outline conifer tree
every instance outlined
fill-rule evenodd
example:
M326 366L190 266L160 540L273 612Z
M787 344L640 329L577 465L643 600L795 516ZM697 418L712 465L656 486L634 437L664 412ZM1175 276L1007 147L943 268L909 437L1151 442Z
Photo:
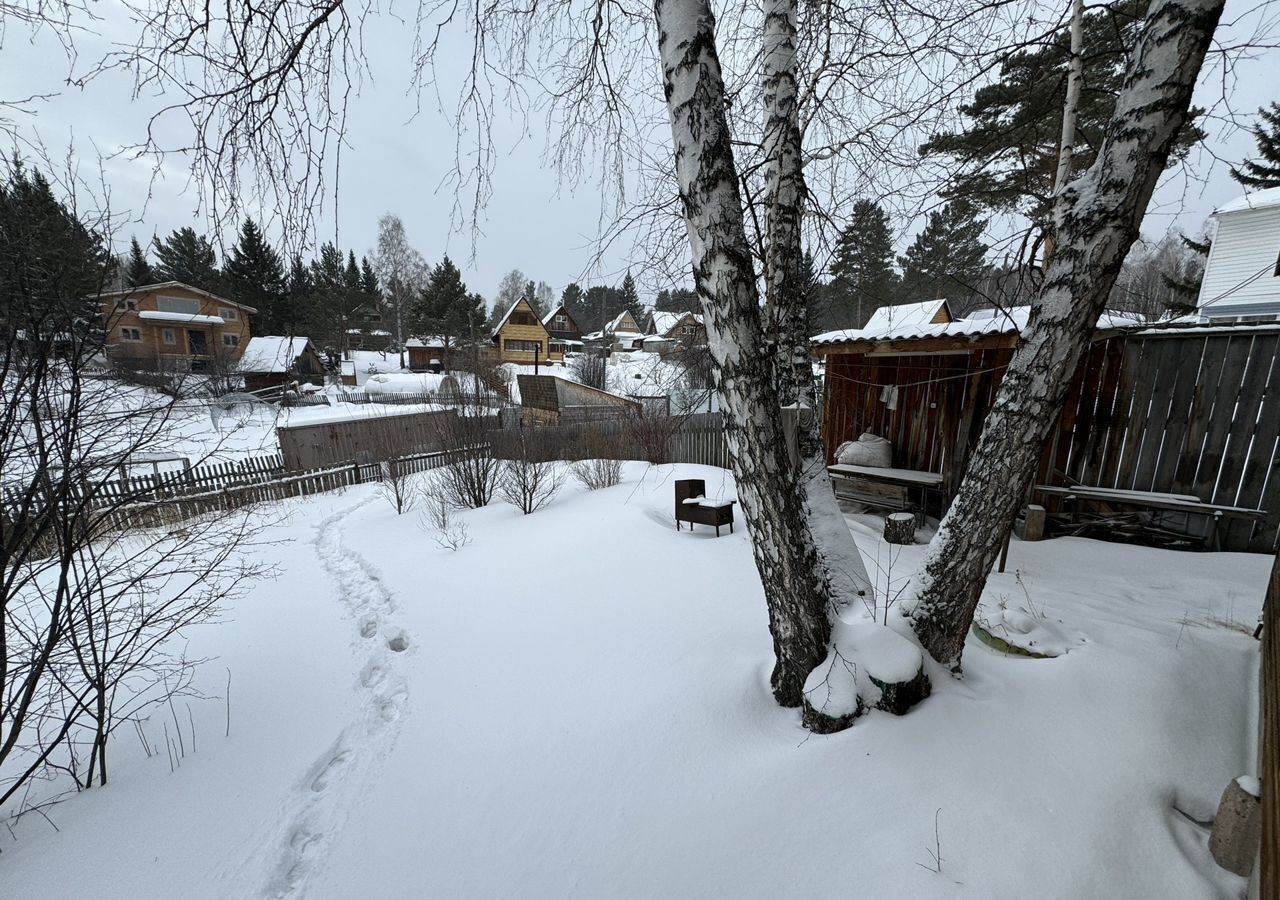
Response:
M981 240L987 221L979 219L973 206L964 200L956 200L931 213L925 227L898 261L902 271L898 302L908 303L945 298L967 307L967 297L973 293L986 268L985 255L988 248Z
M959 108L968 125L957 131L936 135L919 149L922 155L949 157L957 173L944 197L967 199L980 209L1020 213L1038 225L1046 225L1058 160L1070 57L1070 28L1063 27L1046 42L1008 56L1001 64L999 79L978 89L972 102ZM1077 172L1091 164L1112 114L1124 77L1128 49L1134 45L1148 5L1147 0L1117 0L1088 12L1083 21L1084 71L1076 122L1076 139L1071 168ZM1205 133L1188 122L1171 159L1180 159Z
M853 206L850 221L842 232L838 241L832 267L833 280L830 286L832 328L860 328L876 309L895 302L896 276L893 270L892 238L888 216L879 205L869 199L859 199Z
M415 304L413 312L413 325L418 334L439 336L445 341L445 368L451 368L451 353L481 330L485 315L484 300L477 294L469 292L455 264L447 255L432 270L427 282Z
M253 321L253 329L257 334L284 334L284 317L279 308L283 302L286 291L285 274L281 257L266 240L260 227L249 217L242 224L236 243L224 262L223 277L224 290L230 298L259 310Z
M135 287L157 283L155 272L148 260L144 251L135 236L131 240L129 255L125 265L123 274L124 282L127 287Z
M1257 152L1258 160L1245 160L1239 169L1231 168L1231 176L1244 187L1260 189L1280 187L1280 102L1271 102L1268 109L1259 109L1260 122L1252 129L1258 149Z
M215 252L209 241L190 227L183 227L172 232L167 239L156 239L155 245L157 260L155 275L159 281L177 281L216 294L222 292L221 275L217 265Z
M646 311L640 300L637 287L631 274L628 270L620 288L620 296L622 308L619 312L625 311L630 313L632 317L638 325L643 321Z

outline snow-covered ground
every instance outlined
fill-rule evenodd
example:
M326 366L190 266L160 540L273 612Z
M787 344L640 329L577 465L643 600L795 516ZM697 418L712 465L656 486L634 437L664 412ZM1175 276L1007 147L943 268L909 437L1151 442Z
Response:
M1253 771L1247 749L1256 645L1247 633L1255 623L1269 560L1258 555L1180 553L1069 538L1012 546L1008 574L991 578L987 608L1026 606L1071 637L1066 655L1045 660L1006 657L970 639L962 682L934 670L934 695L902 719L875 711L834 737L809 736L768 692L771 645L747 533L676 532L672 517L673 478L705 477L710 496L734 497L732 478L720 469L634 464L619 486L587 494L572 483L550 506L526 518L502 501L463 515L473 541L457 552L438 549L414 512L398 517L372 485L272 507L278 576L258 585L217 624L191 631L189 654L217 656L201 670L201 687L219 699L231 670L229 738L223 699L193 704L197 747L172 775L164 755L146 760L131 738L116 741L110 785L88 791L49 812L58 832L35 816L0 834L0 895L27 898L592 898L1195 898L1240 896L1243 881L1212 868L1202 828L1228 780ZM879 519L848 518L871 569L895 584L918 563L923 547L891 551L877 536Z

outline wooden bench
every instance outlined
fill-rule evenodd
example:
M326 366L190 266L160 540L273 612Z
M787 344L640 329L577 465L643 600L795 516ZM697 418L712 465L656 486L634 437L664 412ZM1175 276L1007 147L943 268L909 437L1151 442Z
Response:
M828 466L836 496L841 499L862 503L869 506L897 511L909 511L915 513L918 520L922 518L925 509L928 492L941 489L943 478L941 474L916 470L841 464ZM911 498L914 491L916 499Z
M719 500L706 497L705 481L700 479L675 480L675 516L678 530L681 530L681 522L689 522L691 531L694 524L702 524L714 527L718 538L720 527L727 525L733 534L733 510L734 500Z
M1207 522L1204 544L1217 550L1219 545L1217 530L1218 523L1225 518L1262 520L1267 516L1264 510L1205 503L1199 497L1191 495L1115 489L1081 485L1069 487L1035 485L1032 490L1033 494L1062 498L1064 502L1070 504L1073 520L1078 520L1081 503L1094 503L1102 505L1132 507L1160 511L1177 512L1204 516Z

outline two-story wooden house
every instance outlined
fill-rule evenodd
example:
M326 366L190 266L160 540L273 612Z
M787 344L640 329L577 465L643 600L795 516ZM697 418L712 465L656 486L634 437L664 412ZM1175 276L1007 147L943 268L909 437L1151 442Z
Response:
M1216 226L1201 285L1197 313L1208 322L1273 322L1280 319L1280 186L1253 192L1217 208L1212 216Z
M558 362L563 360L563 349L553 350L551 336L527 299L522 297L501 318L492 334L491 340L497 352L498 361L504 363L531 364L538 362Z
M580 351L583 346L583 337L581 328L573 317L563 305L559 305L541 320L550 335L549 353L554 356L558 354L562 358L565 353Z
M250 337L250 317L258 311L249 306L176 281L171 281L100 294L99 299L105 330L106 353L113 362L149 369L196 371L237 364Z

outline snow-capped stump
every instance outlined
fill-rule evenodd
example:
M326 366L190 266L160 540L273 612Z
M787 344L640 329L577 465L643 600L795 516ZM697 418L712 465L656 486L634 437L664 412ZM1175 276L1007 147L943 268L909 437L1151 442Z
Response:
M915 527L915 518L914 514L907 512L892 513L886 518L883 535L886 542L892 544L909 545L914 543Z
M840 646L847 646L862 666L866 680L861 687L861 697L869 706L901 716L931 694L931 683L924 671L923 654L919 647L907 638L886 626L863 620L850 623L841 623L838 629Z
M849 727L868 706L898 715L904 714L931 693L931 683L925 672L922 652L912 641L887 627L868 620L851 622L839 621L834 624L831 648L826 659L807 678L804 692L803 721L806 727L818 733L831 733Z
M1023 606L1011 606L1003 600L996 605L980 604L975 613L972 630L981 642L1001 653L1037 659L1052 658L1065 654L1072 648L1085 642L1083 636L1064 626L1060 620L1050 618L1042 612Z

